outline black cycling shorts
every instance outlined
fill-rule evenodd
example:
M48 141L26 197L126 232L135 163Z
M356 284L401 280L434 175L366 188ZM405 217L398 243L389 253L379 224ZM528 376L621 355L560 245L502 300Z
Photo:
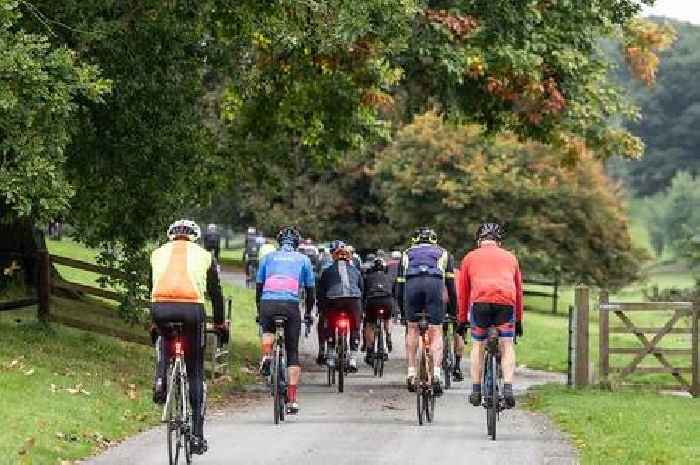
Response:
M444 321L446 313L443 297L444 287L444 281L441 277L429 276L416 276L414 277L408 277L405 284L406 304L406 319L410 322L417 322L421 319L417 315L425 310L428 320L431 325L442 325Z
M365 305L365 312L364 319L365 323L376 324L380 311L383 311L383 319L386 320L390 319L392 315L392 311L394 303L394 298L390 297L384 297L368 298Z
M260 323L264 333L274 333L276 329L275 324L275 317L279 316L283 316L287 318L285 329L285 348L287 356L287 366L299 366L298 348L301 329L301 317L299 303L295 301L285 300L262 300L260 306Z
M471 307L470 316L471 334L473 339L477 341L482 341L486 339L488 335L488 329L493 326L497 328L500 338L514 338L514 309L512 306L488 303L474 303Z

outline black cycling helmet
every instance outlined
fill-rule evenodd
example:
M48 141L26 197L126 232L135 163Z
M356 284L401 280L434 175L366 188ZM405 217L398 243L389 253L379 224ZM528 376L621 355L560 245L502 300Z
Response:
M438 237L436 233L432 228L424 227L420 227L415 230L411 238L412 243L416 244L423 243L429 243L436 244L438 240Z
M496 223L483 223L478 227L475 238L477 242L485 240L491 240L499 242L503 241L505 233L501 225Z
M281 229L278 233L277 237L277 241L280 246L287 245L291 245L295 249L298 247L301 237L300 233L296 229L292 227L288 226Z
M383 258L379 257L375 257L372 263L372 270L377 271L385 271L386 269L386 264Z

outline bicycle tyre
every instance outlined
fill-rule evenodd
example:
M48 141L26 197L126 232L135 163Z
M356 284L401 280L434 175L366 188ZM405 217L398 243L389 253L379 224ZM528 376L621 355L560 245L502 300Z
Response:
M273 388L273 394L274 398L273 401L274 407L273 405L274 424L279 424L280 414L280 387L279 383L280 379L279 374L279 346L275 346L275 354L273 362L272 376Z
M418 423L421 427L424 423L424 411L423 400L422 387L418 387L416 391L416 403L417 411Z
M444 386L445 390L451 389L452 373L452 365L453 356L452 354L453 350L450 338L447 334L443 338L443 357L442 364L444 379Z
M490 390L491 402L487 409L487 424L488 433L492 440L496 441L496 420L499 400L498 399L498 393L496 384L497 380L496 359L495 355L490 355L488 362L490 364L488 376L491 376L491 383Z
M170 389L173 389L169 394L175 402L171 401L168 409L167 428L168 451L169 461L170 465L178 465L180 448L182 442L181 435L182 431L180 427L178 417L181 403L179 401L179 383L172 383ZM173 379L170 375L167 379Z
M183 428L184 428L183 435L184 440L183 449L186 462L187 465L191 465L192 461L191 441L192 437L193 425L194 418L192 414L192 409L187 407L190 401L188 380L186 374L187 373L180 372L182 386L181 390L183 399L183 409L185 422Z
M424 392L424 398L423 402L425 411L425 418L428 423L433 423L434 405L434 397L430 390L426 389Z
M378 377L382 376L383 366L384 351L383 330L381 319L377 324L375 328L375 340L376 340L374 356L374 374Z
M343 394L344 390L344 386L345 370L346 370L345 363L345 352L346 338L344 334L342 334L338 345L337 360L336 364L338 373L338 392Z

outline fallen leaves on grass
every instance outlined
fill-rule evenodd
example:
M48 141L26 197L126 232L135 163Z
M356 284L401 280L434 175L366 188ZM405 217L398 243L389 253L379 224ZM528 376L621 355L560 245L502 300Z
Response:
M90 396L91 394L89 391L85 390L82 384L77 384L73 387L69 387L63 388L52 383L49 387L50 391L54 394L61 391L66 392L72 395L81 395Z

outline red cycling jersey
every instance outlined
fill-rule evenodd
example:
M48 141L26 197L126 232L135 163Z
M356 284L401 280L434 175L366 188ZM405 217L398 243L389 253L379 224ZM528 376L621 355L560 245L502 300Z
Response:
M516 321L522 321L523 315L523 295L521 275L517 258L511 253L500 247L494 242L486 242L476 249L468 253L463 259L457 281L459 311L458 320L462 323L468 321L468 312L473 303L488 303L514 306Z

